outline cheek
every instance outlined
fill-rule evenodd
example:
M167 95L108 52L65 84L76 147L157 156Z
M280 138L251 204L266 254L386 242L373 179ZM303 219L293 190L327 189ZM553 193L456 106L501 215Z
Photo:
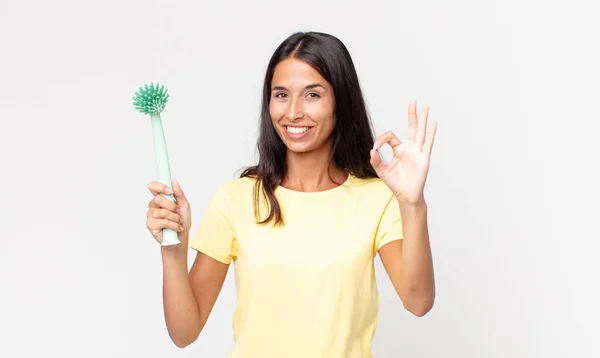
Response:
M328 104L324 103L322 104L316 105L306 112L306 114L311 116L323 129L331 130L335 123L335 114L332 106Z
M269 112L273 120L279 120L285 113L285 106L280 103L274 102L276 101L271 101L269 105Z

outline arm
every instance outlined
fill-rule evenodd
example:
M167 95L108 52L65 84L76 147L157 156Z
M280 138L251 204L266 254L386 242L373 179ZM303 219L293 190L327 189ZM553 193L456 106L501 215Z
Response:
M188 275L187 262L187 247L182 248L177 245L173 247L166 246L161 248L163 264L163 301L165 318L169 334L172 340L178 347L183 348L194 342L198 337L206 322L223 285L229 265L220 262L202 253L198 252Z
M380 248L379 253L385 269L405 308L416 316L423 316L432 308L435 296L435 286L431 252L427 224L427 204L423 201L416 204L405 203L399 200L400 210L403 226L403 239L390 242Z

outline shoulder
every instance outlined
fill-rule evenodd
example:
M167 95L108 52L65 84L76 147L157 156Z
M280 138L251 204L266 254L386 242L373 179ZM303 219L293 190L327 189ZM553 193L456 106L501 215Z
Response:
M242 192L247 192L248 190L252 190L255 184L256 178L244 177L243 178L239 178L226 181L220 184L217 190L225 193L234 194Z
M353 178L352 187L352 196L362 210L364 210L370 213L381 213L385 211L388 206L396 200L395 196L389 187L379 178Z
M255 185L256 179L247 177L242 178L234 179L226 181L220 184L215 191L213 195L214 199L224 201L230 204L234 203L238 203L242 201L252 197L252 193Z
M358 192L363 194L371 198L380 200L389 201L393 195L391 189L384 183L382 179L378 178L359 178L353 177L352 188Z
M360 209L365 213L365 217L372 214L379 224L391 220L399 220L400 216L398 201L396 197L384 181L379 178L370 178L368 179L358 179L357 183L354 187L359 190L359 194L355 196L360 198Z
M222 183L218 186L216 191L221 195L227 196L231 196L235 197L241 194L245 194L252 191L256 182L256 178L244 177L226 181Z

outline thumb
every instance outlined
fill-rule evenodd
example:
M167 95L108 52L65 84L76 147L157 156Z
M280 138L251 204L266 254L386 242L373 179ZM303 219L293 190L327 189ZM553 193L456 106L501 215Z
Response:
M173 178L172 180L172 184L173 194L176 201L178 205L187 204L188 204L187 200L183 191L177 179Z
M370 152L370 162L379 177L381 177L386 166L383 162L380 155L376 150L372 149Z

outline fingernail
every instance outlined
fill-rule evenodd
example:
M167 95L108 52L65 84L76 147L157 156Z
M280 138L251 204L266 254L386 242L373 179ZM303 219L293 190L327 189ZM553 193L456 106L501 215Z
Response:
M171 194L172 192L171 188L167 187L166 186L165 191L167 194Z

